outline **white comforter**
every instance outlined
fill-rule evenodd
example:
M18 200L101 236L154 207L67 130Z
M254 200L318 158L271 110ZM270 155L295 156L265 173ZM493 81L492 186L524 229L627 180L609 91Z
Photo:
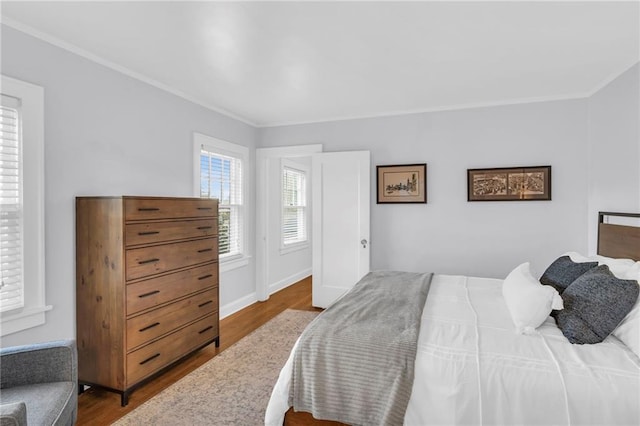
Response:
M415 367L415 377L412 394L406 413L405 424L418 426L455 424L538 425L640 425L640 359L612 335L598 345L571 345L550 318L538 330L538 335L515 335L514 327L501 294L501 280L435 274L423 314ZM268 405L265 420L265 425L281 425L287 409L292 360L291 356L283 368Z

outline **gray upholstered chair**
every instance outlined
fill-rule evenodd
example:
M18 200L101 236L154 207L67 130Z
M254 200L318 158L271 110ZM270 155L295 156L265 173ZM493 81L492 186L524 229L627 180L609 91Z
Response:
M21 346L11 347L0 349L0 426L21 425L39 426L44 425L73 425L77 417L77 352L74 340L68 340Z

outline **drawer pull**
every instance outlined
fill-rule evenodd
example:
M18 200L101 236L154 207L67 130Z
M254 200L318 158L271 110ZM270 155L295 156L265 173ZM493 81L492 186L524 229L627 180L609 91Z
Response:
M153 291L139 295L137 296L140 298L144 298L155 294L160 293L160 290L155 290Z
M161 324L158 322L154 322L156 323L147 326L140 329L139 328L139 332L142 332L148 330L157 326Z
M158 211L161 209L159 208L150 207L144 208L138 208L138 211Z
M144 232L138 232L139 237L140 236L151 235L159 234L161 232L157 231L148 231Z
M212 274L208 274L200 277L198 277L198 280L205 280L203 279L209 278L213 276Z
M213 301L211 300L204 302L198 305L199 308L203 307L209 304L213 303Z
M138 363L141 365L142 365L160 356L160 353L156 353L156 354Z
M213 328L213 326L209 326L203 329L204 330L199 331L199 334L201 334Z
M211 251L214 249L210 248L206 248L208 249L202 249L198 250L198 253L202 253Z
M212 208L210 207L197 207L198 210L212 210Z
M139 261L138 264L143 265L143 264L147 264L157 262L161 259L155 258L146 260L142 261Z
M200 226L196 228L199 230L203 230L210 229L213 227L211 226Z

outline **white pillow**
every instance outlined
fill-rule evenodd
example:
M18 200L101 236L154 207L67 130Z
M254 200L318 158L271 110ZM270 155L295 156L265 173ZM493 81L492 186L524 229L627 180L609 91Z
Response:
M612 333L616 337L620 340L636 354L640 357L640 298L629 313ZM632 267L627 270L623 279L636 280L640 283L640 262L636 262Z
M622 279L626 279L627 273L634 265L636 262L630 259L618 258L614 258L597 255L587 257L575 252L569 252L564 254L569 256L573 262L580 263L597 261L600 265L604 264L608 266L612 274L617 278Z
M534 278L530 270L530 265L528 262L522 264L517 267L505 278L502 288L502 293L515 326L517 334L531 334L546 320L553 309L563 309L562 299L556 289L550 286L540 284L540 282Z

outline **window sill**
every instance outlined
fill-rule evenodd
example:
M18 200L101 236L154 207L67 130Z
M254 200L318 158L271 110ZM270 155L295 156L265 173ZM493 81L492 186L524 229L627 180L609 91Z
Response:
M308 241L304 241L306 242L302 242L289 245L280 248L280 252L279 250L280 255L283 255L291 253L297 251L308 249L310 245Z
M223 260L220 260L219 264L219 268L220 272L225 272L247 266L251 257L249 256L244 255L240 256L235 256L231 258Z
M44 324L45 322L45 312L49 311L53 308L50 306L41 306L28 308L24 308L18 312L14 313L4 313L0 319L1 329L0 335L4 336L21 331Z

